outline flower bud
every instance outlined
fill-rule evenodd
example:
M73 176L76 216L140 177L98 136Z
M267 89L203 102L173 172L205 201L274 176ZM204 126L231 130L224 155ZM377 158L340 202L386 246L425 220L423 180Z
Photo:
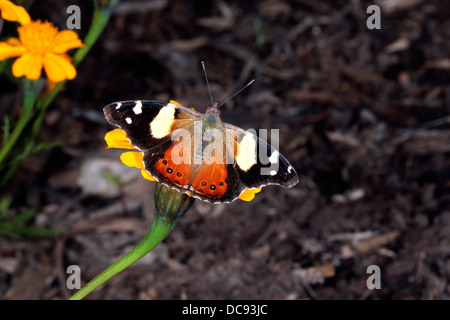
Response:
M157 182L155 189L154 197L156 213L158 219L163 220L168 224L173 225L176 223L179 218L183 216L185 212L187 212L194 202L195 198L191 197L184 193L182 193L163 184Z

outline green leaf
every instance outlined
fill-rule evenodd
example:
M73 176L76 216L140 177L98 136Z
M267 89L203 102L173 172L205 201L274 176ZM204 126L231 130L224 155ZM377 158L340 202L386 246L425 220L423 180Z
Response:
M12 202L12 197L10 196L6 196L0 199L0 219L1 219L6 216L7 213L9 209Z
M103 170L103 172L102 173L105 179L114 185L119 188L121 186L121 182L120 177L119 177L116 175L107 170Z
M5 60L0 61L0 75L2 74L5 69L5 68L7 64L7 59Z
M39 227L31 226L26 226L25 223L31 220L35 216L36 212L33 208L22 212L17 215L9 221L0 221L0 241L6 241L7 238L20 238L24 236L49 237L59 234L63 233L65 231L61 229L47 229ZM11 203L11 197L5 197L0 200L0 212L2 215L1 219L4 217Z
M19 236L16 232L12 231L7 228L3 227L5 226L0 225L0 234L7 237L12 238L19 238Z
M35 211L34 209L31 209L27 210L18 214L15 218L10 221L10 225L15 226L19 226L23 224L28 221L34 217L36 212Z
M10 133L10 119L8 115L4 115L3 118L3 124L2 128L3 132L3 144L5 144L9 137Z
M266 41L266 35L261 19L257 18L253 20L253 28L255 36L255 42L257 47L259 47L263 46Z
M39 153L39 152L48 150L58 146L62 146L62 142L58 141L54 141L52 142L42 142L35 146L31 152L31 154Z
M13 229L18 233L22 235L34 236L39 237L50 237L55 235L64 233L64 230L60 229L47 229L38 227L28 226L25 226L21 227L17 227Z

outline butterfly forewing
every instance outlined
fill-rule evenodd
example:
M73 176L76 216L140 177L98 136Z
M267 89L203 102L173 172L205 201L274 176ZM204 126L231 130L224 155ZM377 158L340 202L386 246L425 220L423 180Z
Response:
M182 121L191 121L202 114L188 108L165 102L146 100L137 100L135 101L123 101L110 104L104 107L104 113L108 122L119 127L126 132L128 138L133 146L141 150L148 150L170 139L174 127L183 127Z
M240 128L224 122L225 129L230 140L235 140L234 148L235 160L234 168L243 184L247 188L258 188L267 185L275 184L287 188L291 187L298 183L299 179L296 171L283 155L277 150L265 141L257 136L252 132L244 130ZM226 148L232 148L229 143Z

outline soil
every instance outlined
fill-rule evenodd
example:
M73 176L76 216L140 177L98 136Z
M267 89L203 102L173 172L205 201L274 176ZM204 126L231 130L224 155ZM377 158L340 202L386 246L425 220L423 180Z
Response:
M248 129L279 129L279 150L298 171L301 182L290 190L268 185L250 202L238 200L230 204L214 205L198 200L157 249L89 295L88 299L450 299L450 59L450 2L442 0L326 1L179 1L160 0L154 1L121 1L99 41L78 68L78 77L68 83L49 109L38 141L60 141L61 145L27 158L3 193L14 196L10 216L31 208L37 213L29 225L63 232L50 238L25 235L0 242L0 296L4 299L67 299L74 291L66 287L69 265L79 265L83 285L138 243L150 228L154 214L153 192L155 184L142 178L138 169L125 167L119 160L121 150L105 149L104 135L113 128L106 122L101 108L114 101L141 99L168 101L172 99L202 112L211 104L200 61L205 62L214 100L223 101L253 78L254 84L220 108L223 121ZM65 1L47 0L33 3L30 10L32 18L49 19L64 30L67 17ZM89 1L70 1L81 7L81 36L86 35L93 10ZM368 7L375 3L381 7L381 29L367 29ZM20 90L11 84L0 87L1 103L20 100ZM104 169L120 177L120 188L104 180ZM7 112L20 112L20 103L14 103ZM370 289L375 282L379 269L380 289Z

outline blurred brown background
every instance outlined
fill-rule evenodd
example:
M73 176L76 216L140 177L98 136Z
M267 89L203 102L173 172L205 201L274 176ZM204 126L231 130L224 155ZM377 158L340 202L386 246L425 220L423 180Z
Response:
M449 165L450 137L449 122L450 100L450 2L442 0L324 1L181 1L157 0L153 1L122 1L95 47L79 67L77 78L69 82L50 108L39 140L62 142L62 146L29 158L9 184L17 211L33 207L38 211L30 225L65 230L62 235L48 238L25 236L0 242L0 296L4 299L66 299L71 293L66 287L66 267L78 264L84 284L134 246L145 235L153 220L153 183L140 178L140 172L119 162L120 150L105 150L104 134L111 128L102 115L103 106L114 101L134 99L174 100L203 112L210 102L200 62L205 61L215 100L222 101L254 77L256 83L222 107L222 120L244 128L276 128L280 130L280 149L300 175L301 182L291 190L267 186L251 203L238 200L229 205L212 205L198 200L161 245L150 254L91 294L87 299L448 299L450 295L450 256ZM76 4L81 7L82 29L77 31L83 37L87 31L92 13L91 1L36 1L31 8L32 19L48 19L65 29L67 5ZM378 265L381 270L381 290L369 290L366 285L368 265ZM381 7L381 30L367 29L367 6L374 4ZM2 77L0 94L9 101L21 98L17 88ZM119 190L104 179L104 169L122 178L123 188ZM9 110L18 112L18 103Z

